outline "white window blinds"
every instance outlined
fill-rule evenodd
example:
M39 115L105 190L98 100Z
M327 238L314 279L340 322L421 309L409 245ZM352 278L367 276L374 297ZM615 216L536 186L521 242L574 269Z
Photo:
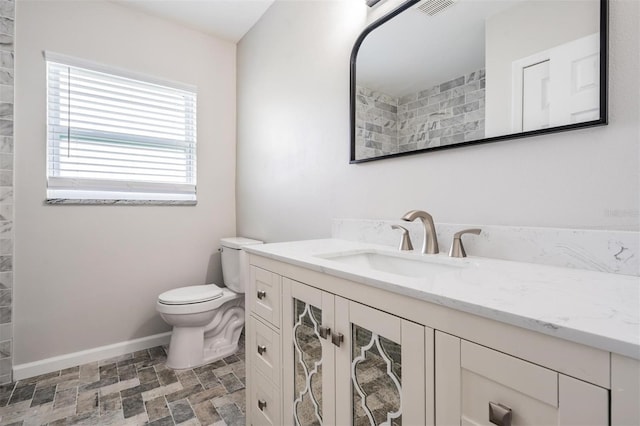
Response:
M47 55L48 152L47 156L48 198L96 199L175 200L195 200L196 182L196 90L187 90L105 72L101 69L77 66Z

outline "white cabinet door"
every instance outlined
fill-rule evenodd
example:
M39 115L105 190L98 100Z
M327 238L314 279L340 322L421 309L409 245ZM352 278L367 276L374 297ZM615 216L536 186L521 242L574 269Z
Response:
M563 426L568 425L574 426L605 425L609 424L609 393L606 389L560 374L559 375L559 403L558 424Z
M611 354L611 387L612 391L611 400L611 425L615 426L632 425L640 425L640 383L640 361L630 358L615 354Z
M426 425L425 394L425 330L423 326L336 296L335 303L336 317L334 338L340 332L344 341L336 345L336 425Z
M608 425L608 390L570 377L531 363L441 332L436 332L435 346L436 414L436 424L447 425L557 425Z
M433 386L425 384L433 380L433 356L424 357L426 346L433 354L433 330L289 279L282 278L283 302L282 349L283 371L283 424L304 425L418 425L433 424Z
M334 309L334 295L283 277L283 316L282 335L283 347L282 351L283 367L283 425L335 425L334 347L331 343L330 334L333 329Z

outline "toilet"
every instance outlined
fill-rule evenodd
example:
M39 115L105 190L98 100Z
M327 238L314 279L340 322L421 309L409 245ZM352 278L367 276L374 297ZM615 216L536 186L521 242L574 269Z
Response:
M225 287L214 284L188 286L170 290L159 295L156 308L165 322L173 326L166 366L173 369L189 369L224 358L236 352L240 335L244 325L244 291L248 275L246 257L241 247L263 243L260 241L239 237L220 239L223 279Z

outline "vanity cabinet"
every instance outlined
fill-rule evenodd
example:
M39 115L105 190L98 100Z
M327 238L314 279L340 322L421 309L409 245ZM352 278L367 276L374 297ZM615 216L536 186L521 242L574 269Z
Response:
M493 425L640 425L640 362L591 347L424 301L287 263L251 254L251 276L247 291L247 425Z

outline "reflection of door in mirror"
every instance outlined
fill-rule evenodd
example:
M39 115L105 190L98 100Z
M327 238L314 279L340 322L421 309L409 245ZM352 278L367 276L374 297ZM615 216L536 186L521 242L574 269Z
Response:
M486 22L486 107L485 136L490 137L567 125L598 119L600 115L599 107L600 93L599 77L600 57L600 38L599 5L598 1L580 0L558 1L523 1L488 18Z
M561 45L529 57L513 62L513 132L529 131L567 124L571 124L598 119L599 115L599 34L594 34Z
M566 124L570 124L599 119L599 102L600 98L599 83L600 78L599 47L599 32L562 45L552 50L550 58L550 83L553 88L551 103L552 112L551 121L551 126L558 126Z
M550 117L549 92L549 60L545 60L540 62L522 67L514 67L514 73L521 74L521 87L514 87L514 104L522 103L521 109L514 108L514 132L535 130L549 127ZM519 81L514 75L514 82ZM519 94L522 100L518 99Z

